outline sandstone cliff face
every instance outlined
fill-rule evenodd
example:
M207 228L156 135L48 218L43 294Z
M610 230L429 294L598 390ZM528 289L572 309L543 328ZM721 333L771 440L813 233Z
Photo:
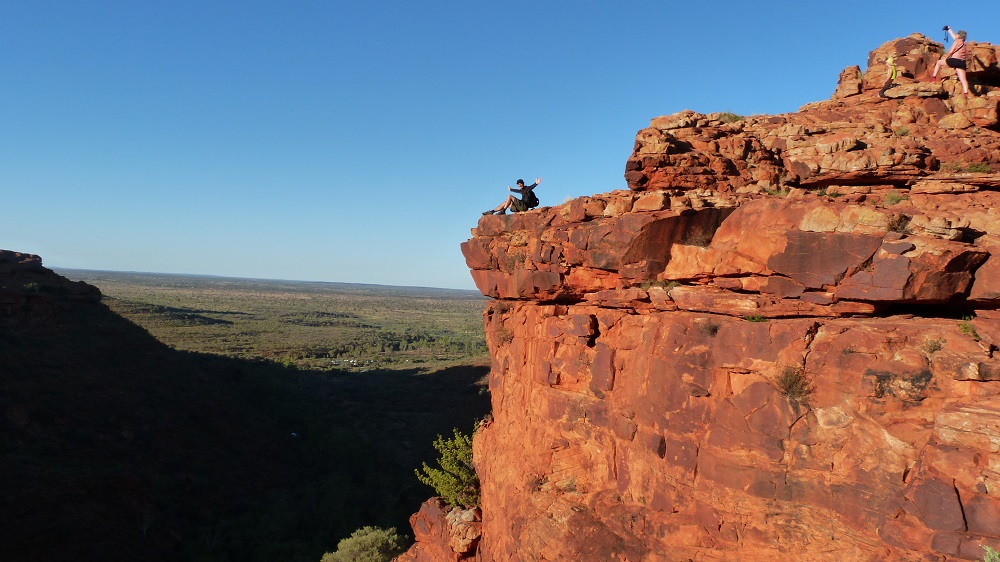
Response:
M833 98L786 115L749 117L687 112L657 118L638 134L625 174L630 188L510 216L484 216L462 249L479 289L496 299L483 315L492 358L493 419L476 434L475 453L482 489L482 534L475 557L481 561L533 560L752 560L793 555L802 560L981 560L984 546L1000 547L1000 257L1000 142L997 46L975 45L969 75L979 96L964 98L949 71L943 84L922 82L942 46L916 34L873 50L867 74L845 69ZM880 99L885 55L895 53L908 73ZM418 543L407 560L431 560L415 554L436 540L415 527Z

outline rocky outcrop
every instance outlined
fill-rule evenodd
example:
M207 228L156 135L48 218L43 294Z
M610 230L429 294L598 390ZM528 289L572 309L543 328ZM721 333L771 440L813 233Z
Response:
M632 155L627 161L625 177L631 190L689 190L705 188L724 193L758 192L790 185L801 187L904 187L936 170L955 171L954 167L998 163L998 142L994 136L977 134L980 128L997 128L1000 99L997 46L979 43L971 47L968 76L975 96L964 96L951 70L942 71L943 82L928 82L930 70L943 47L918 34L882 45L870 54L868 71L862 75L858 67L850 67L841 73L833 99L806 105L794 114L740 118L731 114L700 115L689 111L652 120L651 125L638 133ZM877 96L886 76L885 59L893 53L901 75L886 93L887 99Z
M102 295L98 289L85 283L71 281L42 266L42 260L39 256L0 249L0 322L13 322L21 320L43 318L56 311L69 309L76 302L98 303Z
M440 498L434 497L423 503L419 511L410 518L410 523L414 532L416 543L407 553L396 558L396 562L416 562L423 561L446 562L459 562L469 560L474 560L478 543L481 536L481 514L478 508L469 509L458 507L448 507Z
M794 114L750 117L684 112L655 119L639 133L625 172L629 188L515 215L483 217L462 249L479 290L496 299L483 314L492 357L493 418L473 440L482 487L482 532L476 560L599 560L646 561L761 559L793 555L802 560L981 560L984 546L1000 547L1000 274L1000 143L995 46L975 44L969 75L977 95L965 99L949 72L942 84L923 81L942 46L916 34L873 50L866 73L845 69L832 99L807 105ZM896 54L904 75L881 98L885 55ZM434 540L418 534L417 549Z

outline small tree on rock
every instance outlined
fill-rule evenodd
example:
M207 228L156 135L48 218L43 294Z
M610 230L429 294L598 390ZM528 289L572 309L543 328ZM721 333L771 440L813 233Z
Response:
M424 463L422 468L415 471L418 478L421 482L435 489L438 495L450 506L478 507L480 499L480 483L473 464L472 439L455 428L453 438L446 439L439 435L434 444L435 449L442 454L437 463L441 468L433 468Z

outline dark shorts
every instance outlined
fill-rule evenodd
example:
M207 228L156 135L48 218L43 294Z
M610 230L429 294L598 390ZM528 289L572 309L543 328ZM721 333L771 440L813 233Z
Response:
M951 68L956 68L965 70L967 68L965 60L961 59L953 58L947 58L945 62L946 62L947 66Z
M525 202L518 198L514 198L510 208L512 212L523 212L528 210L528 207Z

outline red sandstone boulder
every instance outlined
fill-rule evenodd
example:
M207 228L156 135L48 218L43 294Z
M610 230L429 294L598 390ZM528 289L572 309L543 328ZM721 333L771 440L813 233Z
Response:
M396 558L396 562L457 562L474 558L481 531L481 518L478 509L447 508L440 499L435 497L423 503L420 510L409 519L415 536L415 544L404 554Z

